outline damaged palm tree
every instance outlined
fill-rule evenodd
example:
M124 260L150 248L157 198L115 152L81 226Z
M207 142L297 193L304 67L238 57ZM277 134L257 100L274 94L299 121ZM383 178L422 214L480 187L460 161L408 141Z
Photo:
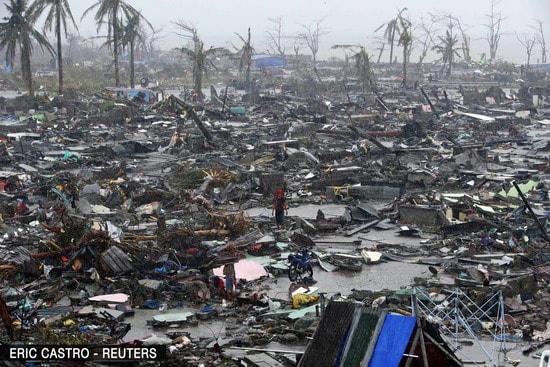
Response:
M203 183L200 188L194 192L198 194L201 194L209 190L213 185L218 184L226 184L234 179L234 175L225 170L217 169L215 170L204 170L205 178Z
M370 66L370 59L368 54L362 45L359 52L352 57L355 59L355 66L358 76L361 81L363 88L364 92L376 89L374 87L373 75L372 70Z
M230 214L225 211L218 212L213 214L212 215L213 222L215 227L228 230L231 236L241 236L246 234L251 227L251 223L250 219L246 216L242 210L238 211L240 212L234 214Z
M407 68L409 57L411 44L413 39L412 34L412 24L409 19L408 19L402 15L401 11L398 18L401 25L401 29L399 35L398 45L401 45L403 48L403 77L402 84L405 88L407 84Z
M243 45L239 50L234 46L237 51L236 55L239 61L239 70L241 73L244 69L245 75L245 91L249 92L251 87L250 82L250 78L252 63L252 58L254 51L251 42L251 31L249 26L248 31L248 35L246 39L241 36L240 34L236 33Z
M249 229L251 224L248 218L242 210L234 214L230 214L225 211L218 212L214 212L214 206L209 200L205 198L203 194L211 191L214 186L222 185L226 185L235 180L234 175L226 170L218 169L203 170L204 180L200 187L192 192L188 192L188 201L199 204L207 210L211 219L210 229L198 230L194 232L195 235L204 236L225 236L229 235L236 236L244 234Z
M106 44L110 45L112 50L115 78L115 85L116 87L120 86L119 58L121 44L122 18L123 15L127 19L135 18L134 19L142 18L141 13L125 1L121 0L112 0L110 1L98 1L87 9L84 12L81 19L88 15L91 11L96 10L94 17L98 30L104 25L106 24L108 28L108 40Z
M185 56L189 58L192 63L192 73L194 88L194 92L200 100L205 96L202 92L202 82L203 76L207 76L208 70L211 68L216 68L211 58L211 57L221 53L226 53L227 49L211 47L209 49L205 49L204 42L199 37L197 29L191 25L183 21L174 22L181 32L179 35L191 43L191 47L187 47L175 48Z
M64 77L63 68L64 66L62 50L62 32L66 38L67 36L67 20L69 20L77 31L78 28L72 14L68 0L39 0L33 2L29 8L28 12L38 18L41 14L47 13L44 25L44 29L50 31L54 28L55 32L57 46L57 50L56 54L57 58L58 80L58 92L61 96L64 91Z
M129 65L130 69L130 87L135 89L135 58L136 40L143 43L144 39L140 31L139 32L140 22L143 20L147 26L153 30L153 27L139 12L136 14L129 12L126 15L128 20L126 25L123 28L123 32L122 36L121 41L123 48L128 48L129 51L130 61Z
M355 72L362 85L363 93L375 90L374 75L372 69L370 65L370 60L371 56L367 53L364 46L360 45L335 45L330 48L335 49L348 49L356 53L349 58L355 60ZM357 52L357 47L359 49Z
M47 38L34 28L34 24L37 19L36 14L32 14L27 11L27 0L10 0L9 4L3 4L7 12L0 24L0 49L5 50L5 55L6 65L13 67L13 62L16 56L18 47L20 57L21 71L23 79L27 84L29 96L34 95L33 79L31 69L31 60L34 43L38 44L43 50L45 49L53 56L55 53Z
M402 8L398 13L396 17L391 19L387 23L383 24L377 28L374 32L376 32L385 27L384 32L384 36L389 44L390 48L389 63L392 64L393 62L393 53L395 42L396 36L400 35L400 28L399 28L401 24L399 20L403 11L407 10L407 8Z
M442 63L442 72L447 66L446 76L450 77L455 58L456 57L460 58L458 43L458 36L453 33L453 23L449 23L448 28L445 33L444 37L440 36L438 37L440 41L439 43L435 45L432 49L436 51L436 53L441 54L441 57L438 61Z

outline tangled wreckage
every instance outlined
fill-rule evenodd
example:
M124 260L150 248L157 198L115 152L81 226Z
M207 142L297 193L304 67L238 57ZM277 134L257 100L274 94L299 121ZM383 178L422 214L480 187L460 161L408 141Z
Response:
M404 94L378 93L371 99L305 99L285 94L258 95L253 103L218 98L214 92L208 102L191 103L172 95L153 105L144 106L120 99L112 110L103 110L104 99L66 101L67 108L23 114L18 120L3 116L0 149L0 201L1 221L0 257L2 344L24 343L72 345L132 343L165 345L168 352L163 361L141 362L166 366L183 361L186 365L311 366L415 366L479 364L479 356L493 365L536 356L550 341L548 220L548 93L534 107L528 90L518 97L495 87L479 93L465 91L441 98L434 86L430 97L421 86ZM376 268L381 272L393 262L416 265L427 271L399 289L356 287L328 294L330 277L342 272L351 279ZM305 246L314 254L314 274L297 284L287 280L287 259L290 252ZM269 214L275 189L285 189L290 210L283 229L278 229ZM235 298L230 299L224 291L222 266L235 263L237 283ZM482 346L478 356L463 352L467 346ZM483 342L499 343L494 355ZM310 216L302 208L314 208Z

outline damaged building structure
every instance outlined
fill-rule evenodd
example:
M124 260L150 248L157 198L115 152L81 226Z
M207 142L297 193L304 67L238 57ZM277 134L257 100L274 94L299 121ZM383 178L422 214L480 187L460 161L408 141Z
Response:
M103 108L112 96L66 99L64 108L20 113L20 120L4 116L0 133L0 259L2 343L74 344L135 342L166 345L166 360L145 363L151 365L228 366L426 366L476 364L503 365L535 360L550 342L550 257L548 229L549 90L522 86L516 91L496 85L433 82L407 89L384 85L360 98L324 93L322 97L301 97L291 93L221 96L214 86L207 101L192 102L171 94L152 106L121 99L110 109ZM400 289L362 287L331 292L330 277L340 274L357 279L375 268L381 273L391 262L426 270ZM313 275L292 283L288 278L288 255L305 247L312 254ZM284 229L277 229L271 211L275 190L283 188L289 210ZM224 265L235 264L237 286L234 299L224 292ZM472 312L463 320L449 316L472 307ZM498 342L497 354L489 353L483 342ZM478 355L463 351L480 345L482 350ZM468 307L454 308L463 296ZM388 353L387 344L400 346Z

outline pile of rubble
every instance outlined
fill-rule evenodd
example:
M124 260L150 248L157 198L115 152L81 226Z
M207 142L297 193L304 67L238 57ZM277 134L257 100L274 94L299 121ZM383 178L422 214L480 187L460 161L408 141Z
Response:
M547 105L533 106L494 87L481 96L462 91L462 104L448 97L428 96L423 89L401 95L374 96L374 101L310 100L282 95L261 95L256 105L234 102L234 109L214 98L208 103L191 104L174 96L147 108L125 100L113 105L102 99L66 101L66 108L40 113L33 111L18 121L4 116L0 145L0 278L3 282L0 306L4 328L2 344L20 340L36 343L114 343L125 339L136 310L181 310L169 316L150 319L155 327L179 325L178 331L166 332L164 337L139 342L169 344L171 361L185 360L191 365L219 365L254 357L236 350L274 343L305 346L312 337L325 301L349 301L410 312L410 299L403 290L356 290L331 300L317 296L311 283L295 293L300 284L282 297L269 296L267 281L286 276L288 252L309 245L322 269L349 271L365 265L361 249L382 253L382 260L429 265L431 276L417 279L415 285L429 290L434 298L455 286L470 290L471 297L482 303L495 290L502 290L508 312L514 319L508 338L540 344L547 343L549 257L547 228L548 190L548 121ZM225 293L219 291L219 269L226 263L237 263L244 258L255 260L261 275L239 280L237 298L228 304ZM287 216L285 230L277 230L270 215L273 194L277 188L284 188L290 208L316 204L320 208L315 217ZM362 232L391 229L401 236L423 237L418 246L365 243ZM218 337L195 338L180 327L200 327L201 320L219 320L229 335L245 327L222 345ZM327 234L347 238L351 244L344 255L327 252L318 245ZM278 365L294 365L298 353L288 352L277 356ZM322 208L333 202L345 209L342 216L327 216ZM302 304L293 304L296 293L309 295ZM196 297L202 290L209 293L207 305ZM248 215L259 207L261 215Z

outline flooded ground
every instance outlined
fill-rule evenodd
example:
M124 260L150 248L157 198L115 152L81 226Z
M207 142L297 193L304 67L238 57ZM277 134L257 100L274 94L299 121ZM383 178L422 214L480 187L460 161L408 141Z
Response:
M385 289L395 290L413 286L415 277L430 277L428 265L397 262L390 261L363 267L359 272L346 271L326 272L316 265L314 269L314 279L316 283L312 285L325 294L327 298L340 295L345 296L350 294L355 290L375 291ZM163 313L198 312L205 304L196 305L184 303L181 308L168 309L162 312L155 310L136 310L135 316L126 319L132 323L132 328L125 338L126 341L151 337L163 337L168 332L186 332L195 341L213 338L219 341L221 345L226 340L235 337L234 331L227 329L226 319L218 318L207 320L199 320L197 325L184 327L175 325L165 328L153 327L150 322L153 316ZM527 345L523 343L499 343L487 340L477 342L470 339L462 339L455 354L465 362L465 366L503 366L516 365L519 360L521 366L536 367L540 360L522 355L521 350ZM358 247L372 247L378 244L390 244L412 246L418 246L429 234L412 237L399 236L394 229L384 230L373 230L350 237L334 235L318 237L316 245L325 248L348 250ZM286 275L271 277L258 284L258 288L272 299L289 300L289 288L291 283ZM289 209L289 217L314 218L318 210L322 209L327 217L343 215L344 205L305 205ZM305 349L306 345L282 345L278 343L270 343L260 347L269 350L301 352ZM247 211L249 216L270 216L270 208L255 208ZM234 353L242 353L235 348Z

